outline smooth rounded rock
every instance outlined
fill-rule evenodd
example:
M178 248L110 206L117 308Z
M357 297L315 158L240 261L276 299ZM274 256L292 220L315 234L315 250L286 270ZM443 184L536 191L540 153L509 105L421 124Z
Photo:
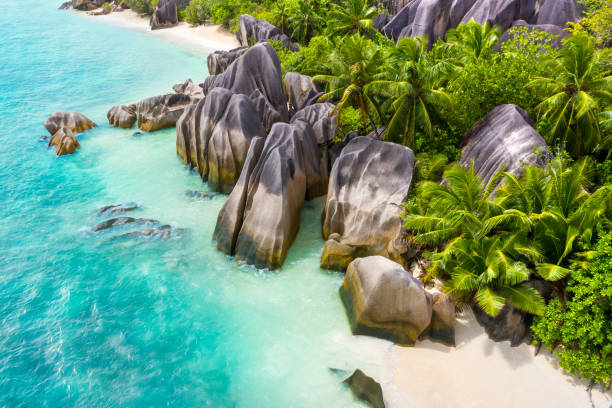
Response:
M136 112L136 105L115 105L108 111L107 116L110 125L114 127L125 128L131 128L136 121L137 117Z
M138 126L141 130L152 131L174 126L186 107L198 101L198 99L184 94L168 94L147 98L141 101L136 104L136 110Z
M56 112L49 116L44 122L44 126L51 135L53 135L62 128L66 128L75 134L77 134L90 129L96 126L95 123L81 113L73 111L59 111L61 112Z

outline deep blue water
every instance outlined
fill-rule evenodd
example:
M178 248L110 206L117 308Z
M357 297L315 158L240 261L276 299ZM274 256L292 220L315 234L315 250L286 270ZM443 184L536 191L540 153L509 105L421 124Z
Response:
M327 368L380 368L387 344L351 337L337 292L342 277L318 269L321 246L319 218L321 202L306 204L301 231L281 272L267 273L236 264L216 250L211 238L218 211L225 198L220 195L208 201L195 201L186 196L185 190L207 190L197 175L189 172L176 157L174 128L133 138L134 130L110 129L105 116L109 107L169 91L172 84L191 78L202 81L206 75L205 58L146 34L110 26L75 12L57 10L58 3L51 0L3 0L0 16L0 407L63 406L110 407L180 406L185 407L349 407L358 405ZM105 205L134 201L143 206L133 216L152 218L186 230L184 236L168 240L111 239L128 228L93 234L89 228L106 218L95 215L97 209ZM41 122L56 110L78 110L101 126L79 136L81 146L76 154L57 158L40 138L46 133Z

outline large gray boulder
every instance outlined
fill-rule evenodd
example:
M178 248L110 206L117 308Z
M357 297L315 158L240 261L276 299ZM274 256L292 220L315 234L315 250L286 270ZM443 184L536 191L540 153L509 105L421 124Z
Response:
M151 131L174 126L186 107L198 101L198 99L185 94L167 94L158 96L147 98L137 103L136 108L137 119L139 128L146 131Z
M249 46L261 42L267 42L268 40L279 41L288 49L292 51L297 51L298 47L294 44L288 36L282 32L282 30L265 20L257 19L250 15L246 14L240 16L240 26L239 31L235 34L241 46Z
M537 0L477 0L471 8L463 17L461 21L466 22L473 20L481 24L487 23L499 26L504 30L508 29L515 20L522 20L529 21L534 17L537 3Z
M57 156L74 153L80 145L73 133L69 128L64 127L57 130L49 140L48 146L55 146Z
M401 345L414 345L416 341L430 324L432 316L432 302L431 298L416 279L400 265L382 256L372 256L353 260L348 267L344 281L340 289L340 296L344 305L351 328L353 334L372 336L390 340Z
M536 25L551 24L564 28L568 22L573 22L577 21L581 18L584 7L575 0L544 0L538 11L535 21Z
M107 116L110 125L114 127L125 128L131 128L135 122L137 118L136 113L136 105L133 104L128 106L124 105L115 105L108 111Z
M66 128L75 134L88 130L96 126L95 123L81 113L74 111L59 111L52 114L45 120L43 125L50 134L53 135L62 128Z
M455 28L460 24L463 17L472 7L477 0L453 0L450 8L449 15L449 28Z
M405 27L409 25L411 16L411 7L410 3L400 9L382 29L381 31L384 35L393 40L399 39L399 35Z
M356 137L348 143L334 163L331 172L328 193L323 215L322 233L326 242L322 254L321 267L327 269L344 270L352 260L360 256L381 255L396 259L400 258L394 249L399 247L393 242L400 237L402 224L399 215L404 201L408 194L414 169L414 153L407 147L366 137Z
M267 43L261 43L252 47L228 66L224 73L207 77L202 86L206 95L215 87L226 88L237 94L243 94L251 97L259 108L260 117L264 119L266 130L269 131L274 121L288 122L289 118L286 99L284 94L280 61L273 47ZM262 95L266 100L261 100Z
M214 237L220 250L258 268L279 269L299 229L301 208L305 199L314 198L316 193L327 181L319 171L319 154L312 128L305 122L299 121L293 124L276 123L264 142L261 138L253 139L239 179L219 214L215 230Z
M398 38L419 36L426 35L429 41L430 48L439 38L443 37L449 26L450 13L452 0L415 0L409 5L410 9L408 23L400 32Z
M235 61L239 57L249 48L243 46L228 51L222 50L216 51L208 55L207 59L207 63L208 71L210 75L215 75L223 73L231 63Z
M368 376L361 370L358 369L353 372L353 374L344 381L351 390L356 398L365 402L373 408L385 408L382 389L381 385L372 378Z
M313 82L311 77L294 72L289 72L285 74L283 84L284 82L284 89L287 100L294 112L304 108L306 102L312 100L313 96L320 94L321 90Z
M266 138L266 133L259 119L258 114L253 103L247 96L240 94L234 94L225 88L214 88L206 98L187 108L177 122L177 152L184 162L192 168L197 168L199 173L208 184L211 190L227 194L231 192L241 173L251 141L255 137Z
M197 98L203 98L204 95L202 87L198 84L193 82L191 79L187 79L185 82L176 84L171 88L177 93L181 93Z
M504 166L506 172L518 174L524 166L536 164L546 148L546 142L532 126L532 122L525 111L516 105L506 104L495 108L473 126L471 130L466 133L462 142L462 154L460 162L463 166L469 167L473 160L475 172L486 186L496 173Z
M337 116L332 114L335 108L334 104L327 102L310 105L296 112L292 118L290 123L293 123L298 120L302 120L308 122L313 128L317 144L322 145L328 144L336 137L337 129Z
M149 23L152 30L166 28L178 25L178 15L177 6L174 0L160 0L157 4L156 9L151 18Z
M424 330L420 337L422 339L429 339L450 346L455 346L455 320L456 316L455 311L456 304L449 295L443 293L436 288L427 290L432 300L432 316L430 325Z

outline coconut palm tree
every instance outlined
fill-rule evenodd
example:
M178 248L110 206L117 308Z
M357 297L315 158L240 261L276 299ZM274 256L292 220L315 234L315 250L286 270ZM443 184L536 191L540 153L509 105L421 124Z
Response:
M462 65L471 61L475 61L488 56L492 54L494 48L498 43L502 32L500 26L492 26L488 23L480 24L472 20L470 22L460 24L457 28L448 30L445 37L447 42L447 48L452 54L456 56L455 61Z
M279 27L282 31L286 31L289 26L289 19L291 10L287 1L285 0L280 0L275 3L271 11L272 22Z
M315 75L312 81L326 84L325 93L320 97L319 101L333 100L337 102L334 113L338 114L349 105L358 108L365 125L368 120L370 124L376 131L376 122L380 120L377 107L364 91L365 87L375 78L382 60L381 52L373 42L358 34L343 38L336 50L330 57L330 61L327 67L332 74L326 75Z
M324 20L317 12L312 0L298 0L298 1L291 10L290 15L288 18L289 24L292 31L292 37L302 44L308 44L313 35L318 29L324 25Z
M433 138L433 123L432 116L437 114L439 109L444 107L448 108L452 105L451 96L441 89L441 85L450 75L452 68L449 63L441 62L431 66L426 59L427 38L423 37L412 38L407 37L401 39L389 57L389 62L381 71L376 80L367 86L366 93L383 101L380 108L384 112L390 112L391 117L385 136L388 140L400 142L412 148L417 131L423 131L429 138Z
M600 147L604 141L600 124L602 110L612 104L612 77L604 65L605 51L595 49L595 41L586 34L576 34L564 40L563 47L557 56L547 61L548 76L536 78L527 85L537 96L544 100L538 106L540 114L550 122L550 129L544 136L549 144L558 143L575 157L594 152Z
M506 303L533 314L542 314L546 305L538 292L522 283L529 279L530 272L525 262L514 259L510 254L520 252L528 254L539 253L524 240L530 225L528 217L506 211L489 199L494 186L499 181L500 173L485 188L475 173L472 165L471 169L466 169L454 164L444 172L445 184L426 181L419 186L417 199L407 205L404 215L405 228L414 233L413 242L439 249L429 255L432 262L429 272L434 276L446 280L442 290L454 297L460 304L474 302L488 314L495 317ZM513 227L491 233L495 226L495 217L505 217L504 223Z
M330 36L341 36L355 34L368 34L372 28L372 20L378 10L370 4L368 0L344 0L339 4L332 3L328 15L331 20L328 26Z

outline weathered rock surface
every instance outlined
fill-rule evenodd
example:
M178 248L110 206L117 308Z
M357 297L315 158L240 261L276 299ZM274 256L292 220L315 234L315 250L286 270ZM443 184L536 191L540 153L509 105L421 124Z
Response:
M289 72L285 74L284 81L284 89L287 100L291 107L293 112L297 111L305 107L307 101L312 101L313 97L321 94L321 90L312 81L311 77L294 72Z
M137 117L136 112L136 105L133 104L128 106L124 105L115 105L108 111L107 116L110 125L114 127L125 128L131 128L136 121Z
M203 98L204 96L203 90L200 85L195 83L190 79L189 79L182 83L175 84L172 88L176 93L180 93L188 95L197 98Z
M139 230L128 232L121 235L115 238L137 238L149 240L160 240L172 238L178 238L182 236L186 229L183 228L174 228L169 225L163 225L158 227Z
M48 147L53 146L52 145L56 147L56 155L59 156L67 154L73 154L80 145L73 133L69 128L63 127L53 134L53 135L49 140Z
M470 10L462 17L462 22L468 22L473 19L475 21L482 24L488 23L492 25L498 25L504 30L508 29L515 20L520 20L531 21L535 15L537 0L477 0Z
M323 236L326 241L322 256L321 267L327 269L344 270L353 259L360 256L378 255L391 256L392 244L401 234L401 221L399 217L401 206L409 192L414 166L414 153L408 148L392 143L375 140L367 137L357 137L349 142L335 161L330 176L329 189L323 215Z
M405 37L426 35L429 40L430 46L434 44L438 38L443 37L449 25L449 18L452 0L415 0L408 5L409 9L409 13L408 24L403 28L399 34L398 39Z
M216 87L226 88L237 94L243 94L249 96L256 104L267 131L271 129L271 121L276 120L285 122L289 120L287 104L283 89L280 61L273 47L267 43L261 43L250 48L239 58L229 65L226 71L222 74L207 77L202 86L206 95ZM265 100L260 99L263 95Z
M253 139L240 177L219 214L214 235L218 248L227 254L234 255L236 260L254 265L258 268L276 269L281 266L299 228L301 207L305 199L316 197L324 187L327 181L319 168L319 154L312 128L306 122L298 121L294 124L276 123L266 139L258 138Z
M93 232L97 232L105 230L118 226L128 225L135 224L149 224L151 225L160 223L156 220L150 219L137 218L129 217L118 217L103 221L99 223L90 230Z
M281 29L277 27L265 20L255 18L255 17L246 14L240 16L240 30L235 34L241 46L249 46L253 44L270 40L281 42L286 48L292 51L297 51L298 48L287 35L283 33Z
M482 326L489 337L493 340L498 342L503 341L510 341L512 346L517 346L523 343L531 344L532 340L531 326L533 319L533 315L522 311L507 303L497 316L493 317L489 315L477 306L471 306L477 321ZM524 284L535 289L542 295L545 300L549 300L552 296L554 292L554 286L549 282L538 280L529 280Z
M344 304L353 334L358 335L367 335L387 339L401 345L414 345L417 339L430 324L432 316L432 301L419 282L399 264L381 256L371 256L353 260L348 267L344 281L340 289L340 296Z
M430 325L424 331L419 338L423 339L425 338L451 346L455 346L455 301L451 299L449 295L445 295L439 289L431 289L426 292L431 296L432 302L432 316Z
M388 13L384 12L375 16L372 20L372 27L378 31L382 31L383 27L389 22L391 18Z
M98 210L97 214L106 216L107 215L112 215L116 214L135 210L140 208L140 204L133 202L128 202L128 203L108 205L103 207Z
M209 188L214 191L225 193L230 193L239 177L248 152L251 140L256 137L266 138L266 133L260 121L259 116L254 104L247 96L240 94L235 94L224 88L214 88L207 97L196 104L188 107L177 122L177 152L184 162L192 168L197 168L203 179L208 182Z
M188 190L186 191L185 192L185 196L190 199L196 201L209 201L216 197L218 194L214 192L201 191L197 190Z
M75 134L77 134L90 129L96 126L96 124L85 116L80 113L73 111L62 111L60 112L56 112L51 115L45 120L43 125L50 134L53 135L62 128L66 128Z
M367 376L364 372L357 368L351 376L344 381L351 390L356 398L367 403L374 408L385 408L382 389L381 385L371 377Z
M174 26L178 24L178 15L177 6L174 0L160 0L157 4L156 9L152 16L149 23L152 30L166 28Z
M138 127L143 130L151 131L174 126L186 107L198 101L198 99L185 94L168 94L147 98L137 103L136 108Z
M543 0L543 2L539 9L534 23L538 25L547 24L552 24L564 28L568 22L573 22L577 21L581 18L584 7L575 0Z
M315 133L317 144L322 145L329 143L336 137L337 129L337 119L335 115L331 115L335 107L332 103L327 102L323 103L317 103L306 107L298 111L291 119L291 123L302 120L308 123L312 126Z
M524 110L515 105L505 104L495 108L473 126L471 130L465 134L462 143L462 155L459 163L467 167L474 161L474 170L486 186L496 173L504 166L506 172L518 174L523 166L536 164L540 156L538 152L542 153L546 148L546 142L533 127L528 115Z
M215 75L223 73L231 63L235 61L239 57L249 48L242 46L228 51L222 50L216 51L208 55L207 59L207 63L208 71L210 75Z

